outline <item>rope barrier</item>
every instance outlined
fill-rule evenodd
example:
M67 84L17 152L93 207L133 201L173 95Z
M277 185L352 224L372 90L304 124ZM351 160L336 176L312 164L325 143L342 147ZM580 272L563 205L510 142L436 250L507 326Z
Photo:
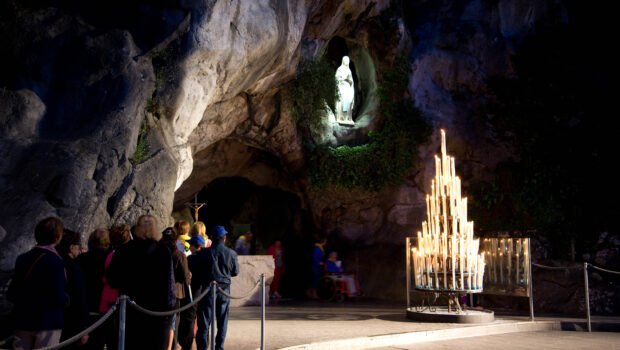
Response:
M84 330L70 338L56 345L39 349L40 350L52 350L61 348L71 344L75 342L84 336L90 333L97 328L107 320L116 311L117 305L112 305L108 311L98 320L90 326Z
M537 264L532 262L532 266L533 266L545 269L554 270L559 270L578 269L582 269L582 266L573 266L559 267L555 267Z
M600 271L606 272L609 273L616 274L620 275L620 271L615 271L602 268L596 266L589 263L587 265L592 267Z
M130 305L137 310L148 315L161 317L166 316L170 316L177 313L187 310L195 305L210 291L210 286L206 290L197 297L190 303L178 309L167 311L155 311L149 310L141 306L130 300Z
M71 344L77 341L97 328L107 320L117 309L120 297L117 301L117 304L111 306L109 310L99 319L87 328L74 336L56 345L39 349L42 350L53 350L61 348ZM190 303L177 309L168 311L155 311L149 310L141 306L130 300L130 305L137 310L151 316L169 316L186 310L197 304L200 300L206 296L211 289L210 286ZM261 284L262 278L257 281L255 285L246 295L240 296L232 296L217 286L217 289L220 293L229 298L234 299L241 299L253 294ZM5 344L15 336L10 336L0 342L0 346Z
M260 286L261 282L260 278L256 283L254 287L246 294L242 296L233 296L227 293L219 287L217 287L218 292L227 297L233 299L242 299L249 296L256 291L256 289Z
M130 305L135 309L139 311L148 315L161 317L165 316L169 316L186 310L197 304L210 290L211 287L209 287L197 297L190 303L178 309L167 311L155 311L149 310L141 306L130 300ZM234 299L242 299L254 293L261 283L260 278L256 283L254 287L246 294L242 296L233 296L227 293L223 290L221 288L217 287L218 292L229 298Z
M533 266L545 269L554 270L558 270L577 269L581 269L584 267L580 266L569 266L555 267L543 265L535 263L532 262L532 266ZM589 266L592 267L597 270L609 273L616 274L620 275L620 271L615 271L602 268L594 265L590 263L586 263L588 267Z

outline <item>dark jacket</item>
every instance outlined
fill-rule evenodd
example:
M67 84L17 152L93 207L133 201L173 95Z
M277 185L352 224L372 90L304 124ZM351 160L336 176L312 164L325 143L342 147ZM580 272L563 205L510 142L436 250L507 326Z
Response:
M112 288L119 289L119 294L128 296L139 305L151 310L163 311L172 309L176 302L176 297L171 254L167 247L153 240L136 239L120 247L116 251L106 271L106 278L108 283Z
M200 278L199 276L200 270L198 267L199 262L199 258L197 254L192 254L187 257L188 268L191 273L191 283L190 281L192 293L193 298L196 298L202 291L200 283Z
M63 308L68 305L69 299L65 290L65 273L64 262L57 254L42 248L35 247L31 250L19 256L16 261L14 275L7 293L8 299L14 303L14 329L30 331L63 329Z
M105 249L94 248L85 253L81 254L77 257L77 261L81 266L84 275L86 286L86 291L88 306L88 311L91 312L99 313L99 307L101 299L101 295L103 288L103 278L105 261L108 253Z
M231 281L231 277L237 276L239 272L239 268L237 254L235 251L225 246L223 241L219 240L214 242L210 248L203 249L197 253L197 270L199 281L197 282L204 286L208 286L211 281L215 281L221 284L230 285Z
M86 297L86 291L84 275L81 266L76 260L69 257L63 257L67 274L67 279L66 290L69 296L70 302L68 307L64 311L64 326L61 339L67 339L87 328L88 316L88 309Z
M180 251L175 247L168 247L171 251L175 281L176 297L178 299L182 299L186 297L186 286L190 287L189 286L191 282L191 275L188 266L187 258L184 253Z

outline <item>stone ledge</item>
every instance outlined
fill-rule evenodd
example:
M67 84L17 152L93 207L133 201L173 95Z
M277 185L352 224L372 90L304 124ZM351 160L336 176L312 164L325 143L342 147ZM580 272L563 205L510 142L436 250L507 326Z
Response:
M238 258L240 272L238 276L232 278L230 291L232 296L241 296L247 294L255 285L260 278L261 274L265 273L265 279L266 283L265 290L266 295L265 300L266 304L269 304L269 287L273 278L275 265L272 255L240 255ZM261 302L261 289L259 285L256 291L249 296L241 299L231 299L230 307L249 306L260 306Z

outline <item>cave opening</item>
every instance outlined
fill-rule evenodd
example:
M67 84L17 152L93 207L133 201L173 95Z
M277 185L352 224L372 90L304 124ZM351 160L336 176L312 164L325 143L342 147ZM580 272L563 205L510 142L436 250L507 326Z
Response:
M200 190L196 197L199 203L207 203L199 212L199 220L205 223L209 232L212 227L218 225L224 225L228 232L226 245L234 249L234 245L239 236L249 231L253 232L252 247L252 254L265 255L268 247L277 240L282 241L285 272L281 278L279 293L284 296L295 297L303 295L308 284L310 252L313 244L312 235L312 220L310 214L302 208L301 200L297 195L286 191L258 185L243 177L234 176L217 178L209 183Z

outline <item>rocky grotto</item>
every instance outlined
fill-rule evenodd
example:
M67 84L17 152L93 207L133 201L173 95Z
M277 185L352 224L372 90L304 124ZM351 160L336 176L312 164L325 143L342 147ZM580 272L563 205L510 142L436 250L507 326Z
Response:
M0 45L3 57L0 76L0 266L6 281L17 256L34 245L33 230L36 221L52 215L62 218L67 227L87 235L96 228L122 223L133 224L142 213L154 214L164 226L191 215L185 204L196 199L208 203L201 211L201 220L225 224L252 223L258 252L277 238L283 239L290 276L288 282L289 295L303 295L304 255L318 235L327 235L330 247L340 252L345 265L356 269L368 297L404 300L404 238L417 232L425 214L425 186L433 175L434 155L438 151L440 127L450 133L449 151L457 157L465 188L478 203L488 203L476 183L492 181L494 174L510 174L505 165L524 160L519 148L494 123L500 89L497 80L520 81L519 54L527 51L532 38L543 38L556 28L585 24L579 21L591 14L570 1L502 0L427 1L351 0L177 0L143 1L6 0L0 6ZM394 152L407 160L405 171L379 187L334 183L318 186L311 174L313 149L355 149L369 143L401 106L386 109L394 92L420 117L408 142ZM304 63L322 60L335 73L344 55L349 56L355 91L352 126L337 124L329 101L318 124L309 126L303 123L307 110L301 110L289 94ZM620 241L613 227L602 225L589 234L590 250L577 248L577 261L607 249L603 259L607 266L617 260ZM478 223L512 215L518 210L497 195L488 206L472 210ZM536 224L520 226L505 222L485 228L489 232L514 230L537 237ZM548 259L554 238L541 235L539 259ZM593 37L605 42L605 28L587 28ZM599 292L604 300L612 299L617 287ZM594 68L592 81L606 81L606 75ZM549 281L545 288L562 289L562 282ZM608 67L609 59L601 58L594 66ZM367 164L371 178L382 172ZM608 244L595 246L600 234ZM580 113L572 123L589 118ZM391 82L396 80L402 90L394 90ZM501 184L487 193L502 192ZM483 223L476 235L486 233ZM589 52L590 46L575 49Z

